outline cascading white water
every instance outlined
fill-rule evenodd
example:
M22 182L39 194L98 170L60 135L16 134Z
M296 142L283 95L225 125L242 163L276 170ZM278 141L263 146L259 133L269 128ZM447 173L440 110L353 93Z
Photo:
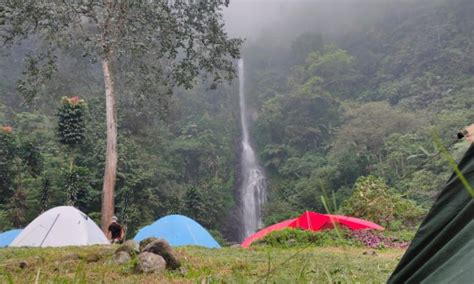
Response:
M241 173L242 177L240 193L241 195L241 214L243 227L241 231L242 239L253 233L262 226L262 221L261 215L262 207L266 200L266 180L262 168L258 165L254 150L250 144L247 120L247 112L245 100L244 79L244 64L243 59L240 59L238 63L239 77L239 88L240 106L242 130L242 143L241 166Z

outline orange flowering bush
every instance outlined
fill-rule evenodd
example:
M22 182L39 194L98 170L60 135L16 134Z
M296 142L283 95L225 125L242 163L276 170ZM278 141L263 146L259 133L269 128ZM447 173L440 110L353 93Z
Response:
M0 126L0 130L5 133L12 133L13 129L11 126L2 126L1 128Z

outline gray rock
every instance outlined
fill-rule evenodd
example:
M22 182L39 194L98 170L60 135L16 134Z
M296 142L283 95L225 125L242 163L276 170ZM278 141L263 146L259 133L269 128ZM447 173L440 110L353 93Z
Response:
M364 251L363 254L364 255L377 256L378 255L375 250L367 250L369 251Z
M115 253L117 254L119 252L126 252L131 256L138 254L140 252L139 249L139 245L136 241L132 240L128 240L126 241L116 249Z
M173 270L178 268L181 266L180 261L167 241L163 239L157 239L148 244L143 250L143 252L150 252L161 256L165 259L166 263L166 267L169 269L173 269Z
M184 277L187 275L188 271L185 267L180 267L178 271L181 276Z
M27 268L29 264L27 264L29 263L25 261L21 261L19 264L19 266L22 270L23 269Z
M82 258L88 263L90 263L97 262L102 259L103 255L102 255L98 252L93 252Z
M149 252L143 252L138 255L136 270L137 272L150 273L161 273L165 271L166 269L166 262L162 256Z
M159 239L154 237L151 237L144 239L141 241L140 240L139 247L139 251L142 252L143 252L144 248L150 243L156 240L157 240Z
M130 261L131 259L131 257L129 253L125 251L118 251L120 252L116 252L113 257L114 262L118 264L124 264Z

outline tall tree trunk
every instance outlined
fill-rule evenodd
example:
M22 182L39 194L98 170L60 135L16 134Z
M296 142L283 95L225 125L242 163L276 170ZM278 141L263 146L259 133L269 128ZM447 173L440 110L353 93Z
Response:
M115 91L111 68L111 51L108 51L106 55L102 60L102 66L104 78L106 101L106 114L107 136L106 157L104 178L102 194L101 225L103 231L107 234L108 226L114 213L114 191L116 179L117 165L118 156L117 149L117 124L115 100Z

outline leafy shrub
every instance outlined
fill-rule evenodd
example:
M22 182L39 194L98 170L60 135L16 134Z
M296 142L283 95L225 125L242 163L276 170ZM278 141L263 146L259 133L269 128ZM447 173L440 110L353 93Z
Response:
M13 192L13 184L15 173L12 162L17 155L17 147L16 142L13 135L11 131L6 131L7 127L2 127L0 130L0 194L0 203L5 202L7 196L11 195Z
M262 239L255 242L254 245L268 245L274 247L293 247L311 245L324 247L335 246L340 246L367 247L380 249L383 248L407 248L415 232L409 231L404 231L400 233L375 231L371 230L362 230L354 231L343 228L339 228L339 233L335 230L325 230L316 232L297 229L286 229L272 232Z
M402 197L386 185L383 179L373 176L361 177L355 182L354 189L352 196L344 202L342 209L343 214L368 220L377 223L390 229L397 230L401 227L412 228L418 224L425 212L412 201Z
M222 246L224 246L228 244L224 237L220 231L213 229L208 230L208 231L215 240Z
M262 239L255 242L254 244L263 244L275 247L282 247L303 246L309 244L313 244L316 246L358 246L361 244L351 238L348 230L340 229L341 235L340 237L335 230L325 230L317 232L297 229L286 229L272 232Z
M58 125L57 133L59 140L62 144L70 145L81 144L84 142L85 136L85 110L86 106L85 102L77 97L63 97L61 101L62 101L62 105L59 107L57 116L59 120Z

